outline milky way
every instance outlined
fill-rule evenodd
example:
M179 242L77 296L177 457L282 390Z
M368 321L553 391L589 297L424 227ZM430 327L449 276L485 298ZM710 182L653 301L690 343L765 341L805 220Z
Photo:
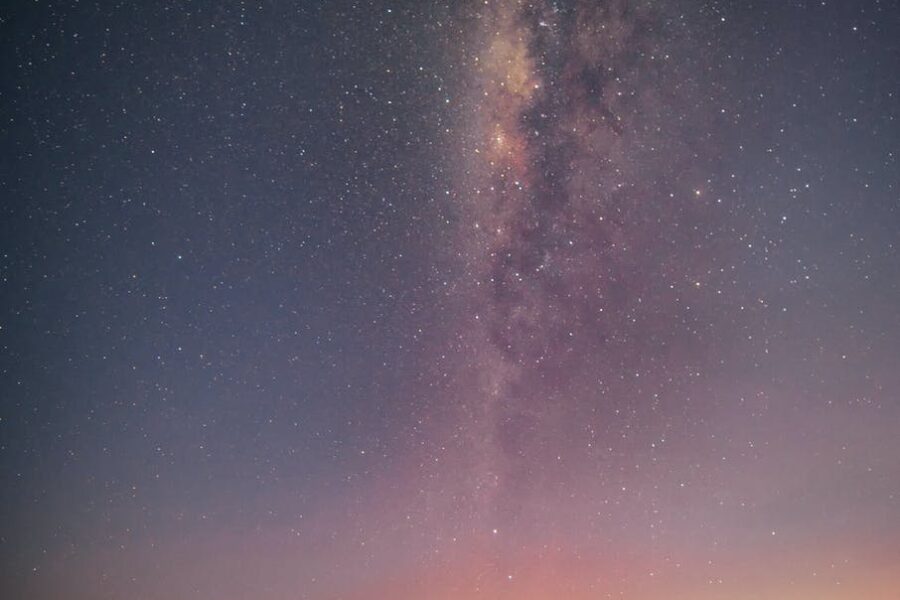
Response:
M900 591L900 286L900 101L900 11L888 2L702 2L683 0L521 0L372 2L32 4L3 9L0 190L0 597L258 600L850 600L896 600Z
M479 17L478 53L471 61L470 99L474 116L463 147L465 184L460 191L460 251L466 263L461 295L469 301L464 349L469 358L457 374L463 385L450 394L463 405L467 441L483 459L477 490L510 496L499 503L513 505L554 478L555 439L564 439L576 420L600 407L607 382L641 367L641 359L662 359L659 370L688 364L673 343L692 344L678 313L662 305L672 300L657 283L687 278L685 262L710 262L678 230L686 216L701 217L678 205L697 193L680 171L688 163L675 116L689 118L665 74L666 51L657 44L661 16L647 7L619 3L578 5L565 8L508 1L489 6ZM604 425L597 413L579 426Z

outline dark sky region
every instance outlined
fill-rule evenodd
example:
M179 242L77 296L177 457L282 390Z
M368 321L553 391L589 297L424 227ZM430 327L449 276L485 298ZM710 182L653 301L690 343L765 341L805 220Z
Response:
M539 0L220 2L100 2L7 1L0 10L0 594L9 599L130 600L897 600L900 590L900 8L893 0Z

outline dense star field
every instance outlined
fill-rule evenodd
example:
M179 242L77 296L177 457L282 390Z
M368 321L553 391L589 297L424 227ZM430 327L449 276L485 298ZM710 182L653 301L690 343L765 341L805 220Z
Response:
M890 1L561 0L359 1L325 2L10 2L0 9L0 198L0 596L13 599L258 600L897 600L900 587L900 5Z

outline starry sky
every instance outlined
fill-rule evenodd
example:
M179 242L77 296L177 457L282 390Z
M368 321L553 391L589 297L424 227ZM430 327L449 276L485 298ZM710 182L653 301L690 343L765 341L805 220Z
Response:
M0 8L0 589L4 598L262 600L897 600L900 588L900 6L889 0L538 0L222 2L16 2Z

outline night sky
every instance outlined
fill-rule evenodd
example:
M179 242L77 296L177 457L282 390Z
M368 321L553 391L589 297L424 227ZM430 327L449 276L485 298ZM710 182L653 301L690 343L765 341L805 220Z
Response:
M11 599L129 600L898 600L900 592L900 6L894 0L538 0L222 2L99 2L8 1L0 13L0 596Z

